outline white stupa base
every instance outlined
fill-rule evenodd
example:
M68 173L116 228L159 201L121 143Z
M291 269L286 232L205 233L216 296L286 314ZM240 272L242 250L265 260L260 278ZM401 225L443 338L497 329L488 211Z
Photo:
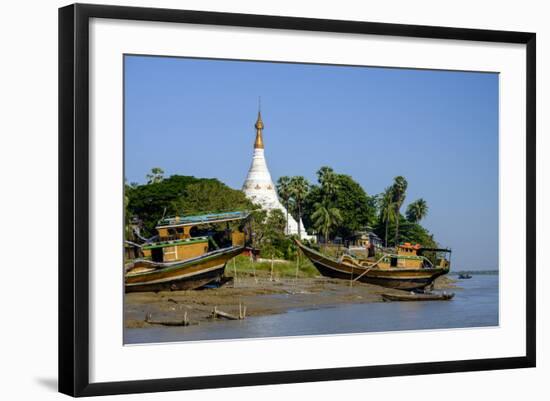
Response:
M254 203L260 205L263 210L270 211L276 209L281 210L286 217L288 212L279 200L267 166L263 149L257 147L254 151L253 160L245 182L243 186L243 190L246 196ZM298 235L298 224L292 215L288 214L288 229L285 230L287 235ZM303 225L302 220L300 223L301 239L310 239Z

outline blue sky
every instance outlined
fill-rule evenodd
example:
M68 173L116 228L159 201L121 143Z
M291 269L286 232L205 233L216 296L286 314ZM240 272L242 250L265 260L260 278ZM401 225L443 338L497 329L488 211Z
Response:
M254 125L261 95L267 161L274 181L281 175L302 175L315 183L315 173L322 165L330 165L337 172L351 175L371 195L382 192L398 174L405 176L409 184L405 206L421 196L428 202L429 214L422 223L433 233L440 244L453 248L454 269L497 269L498 262L498 75L485 73L336 66L155 57L125 56L125 174L128 181L142 183L152 167L162 167L168 175L177 174L217 178L231 187L240 189L250 165L255 132Z

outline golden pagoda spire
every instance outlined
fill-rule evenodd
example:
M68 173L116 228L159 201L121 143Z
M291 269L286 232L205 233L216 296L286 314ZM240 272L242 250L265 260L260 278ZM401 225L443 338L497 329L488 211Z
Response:
M264 145L262 133L264 126L261 116L261 103L259 103L259 107L257 120L255 124L256 131L256 137L254 145L255 150L256 149L264 149Z

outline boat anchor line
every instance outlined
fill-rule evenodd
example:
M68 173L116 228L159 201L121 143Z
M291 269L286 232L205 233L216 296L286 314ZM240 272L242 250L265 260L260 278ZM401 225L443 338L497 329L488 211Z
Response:
M369 271L376 266L383 260L385 256L382 256L380 259L373 264L367 267L366 270L357 277L351 281L357 281ZM353 267L352 269L352 278L353 276Z

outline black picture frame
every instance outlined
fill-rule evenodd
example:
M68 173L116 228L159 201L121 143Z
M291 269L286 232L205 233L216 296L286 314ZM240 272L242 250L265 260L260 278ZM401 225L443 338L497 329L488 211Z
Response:
M536 37L535 33L409 25L211 12L99 5L73 4L59 9L59 341L59 391L72 396L86 396L244 386L412 375L534 367L536 363L536 198ZM526 262L526 354L520 357L403 364L225 375L95 383L89 382L89 258L89 130L89 74L89 22L91 18L98 18L280 29L476 41L525 44L526 48L526 179L526 231L527 235Z

